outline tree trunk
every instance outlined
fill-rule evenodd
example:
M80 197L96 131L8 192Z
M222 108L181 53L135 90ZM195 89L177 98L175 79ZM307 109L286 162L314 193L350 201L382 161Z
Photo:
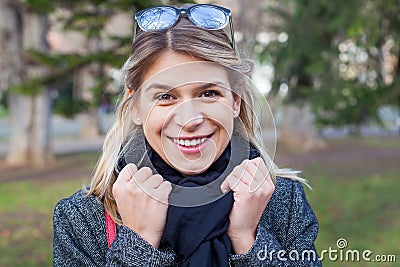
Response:
M51 111L50 98L48 90L44 90L40 93L33 96L25 96L12 92L9 95L9 106L10 112L11 130L9 150L6 160L9 165L26 165L43 166L53 159L50 142L50 117ZM1 45L9 46L13 47L5 50L13 53L14 58L11 62L9 77L1 80L8 80L6 87L34 77L37 77L44 74L46 70L35 65L25 59L22 54L28 49L35 49L45 53L48 49L46 40L47 26L47 17L43 14L38 14L23 8L18 5L11 5L10 3L2 1L1 11L7 15L4 18L0 12L0 18L8 20L0 25L7 25L8 28L15 37L11 38L2 38Z
M28 135L30 126L31 115L29 106L30 106L30 96L24 96L13 93L9 93L8 104L9 104L10 118L11 131L9 139L9 148L8 153L6 158L6 162L10 165L29 165L29 145L30 141Z
M262 13L262 1L258 0L245 0L247 1L239 0L240 11L238 19L238 23L235 24L237 29L243 34L243 40L239 44L239 50L243 52L250 58L254 58L254 43L257 35L260 31L262 26L259 19Z
M6 90L11 84L17 84L21 82L23 65L21 60L22 42L22 27L21 14L15 5L12 5L12 1L1 0L0 3L0 75L0 90Z
M282 121L282 125L279 131L279 141L285 145L292 148L299 149L303 151L307 151L317 149L321 149L326 147L326 143L320 138L316 129L313 123L313 117L309 107L305 106L301 108L297 106L291 105L286 105L283 110Z
M53 160L53 156L51 148L50 125L50 99L48 89L43 92L34 96L24 96L13 93L10 93L9 98L10 117L11 127L11 131L9 151L6 160L9 165L31 165L39 167L44 166Z
M76 75L74 88L77 92L78 97L90 103L94 103L94 95L92 89L96 84L98 77L100 77L100 73L98 64L93 63L86 66L79 71ZM80 125L80 138L86 139L90 139L99 137L101 132L99 120L99 114L97 110L98 106L90 106L88 110L79 115ZM89 38L86 43L87 53L95 52L98 48L98 43L101 41L95 38Z

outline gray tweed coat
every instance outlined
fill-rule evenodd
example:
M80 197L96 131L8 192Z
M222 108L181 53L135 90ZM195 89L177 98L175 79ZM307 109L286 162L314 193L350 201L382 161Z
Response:
M56 205L54 213L54 266L168 266L181 266L181 260L170 247L156 249L134 232L125 226L118 227L117 236L109 250L107 246L104 206L93 196L85 197L81 190L70 197L62 200ZM236 266L321 266L314 245L318 230L318 222L307 200L301 183L278 177L275 191L259 223L255 242L253 246L246 254L230 255L230 266Z

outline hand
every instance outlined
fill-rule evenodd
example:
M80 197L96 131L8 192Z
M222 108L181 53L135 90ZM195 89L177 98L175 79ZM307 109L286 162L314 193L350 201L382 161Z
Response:
M262 159L259 157L251 160L244 160L240 165L236 166L221 185L221 190L224 193L232 189L234 198L234 203L229 217L230 221L227 232L232 242L235 253L240 254L246 253L254 243L258 224L263 213L274 191L275 187L269 174L267 167Z
M172 189L171 183L164 181L163 177L158 174L154 175L149 167L144 167L138 170L135 164L128 164L122 170L113 186L113 194L121 217L124 225L128 227L134 231L156 248L158 248L165 226L168 207L168 201L169 195Z

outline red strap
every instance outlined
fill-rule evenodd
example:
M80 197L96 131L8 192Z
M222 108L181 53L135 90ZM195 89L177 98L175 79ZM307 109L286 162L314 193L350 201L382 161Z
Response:
M109 249L111 245L116 237L116 225L107 211L105 211L106 219L106 229L107 237L108 247Z

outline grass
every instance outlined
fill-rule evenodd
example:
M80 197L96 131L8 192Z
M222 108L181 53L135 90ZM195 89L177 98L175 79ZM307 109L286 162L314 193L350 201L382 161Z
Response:
M400 261L400 205L398 191L395 190L400 187L400 170L390 170L377 174L366 175L351 177L347 180L335 179L328 174L324 168L316 166L309 171L314 192L308 192L308 198L319 220L320 233L315 245L319 253L326 248L338 249L336 242L339 238L346 238L348 246L344 251L356 249L362 251L367 249L372 251L373 255L382 254L395 254ZM393 263L380 263L383 264L361 262L357 263L351 262L332 262L326 259L323 266L398 266Z
M9 116L9 111L5 109L0 105L0 118L7 117Z
M49 165L45 171L40 169L16 168L4 168L0 174L0 181L6 181L10 177L14 176L16 181L0 182L0 267L17 266L52 266L52 212L57 202L63 198L68 196L81 188L83 184L87 182L95 162L98 156L95 152L58 157L57 163ZM19 181L18 177L24 177L24 180Z
M397 263L390 262L382 263L359 261L361 262L331 261L326 254L322 266L397 266L400 259L400 197L398 188L400 188L400 143L398 137L389 137L383 138L373 137L371 138L353 138L330 140L328 144L329 148L325 151L302 153L297 151L285 152L287 157L292 155L291 167L304 170L303 174L309 181L314 191L306 190L308 199L316 214L319 221L319 234L315 244L319 255L323 250L334 249L339 250L336 243L338 239L345 238L348 246L341 251L345 253L349 250L357 250L361 252L368 249L374 252L370 258L374 259L375 255L396 255Z
M69 196L73 192L79 189L85 180L81 178L62 181L48 182L26 181L5 183L1 185L0 192L0 255L0 266L52 266L52 211L56 203L62 198Z
M370 137L366 138L352 137L345 139L339 139L335 140L334 138L331 142L334 143L338 142L343 144L344 143L350 143L348 144L354 143L359 145L362 146L370 147L380 149L384 148L391 149L400 149L400 142L398 137L396 136L390 136L386 137Z
M318 218L320 229L316 245L318 253L325 249L337 249L336 241L340 238L346 238L348 245L346 249L371 250L373 253L371 257L378 254L396 254L397 263L376 263L332 261L325 259L322 266L397 266L400 259L400 199L399 195L400 181L400 172L399 163L400 148L393 139L382 140L353 140L345 139L331 141L331 151L311 152L305 154L288 152L281 159L293 157L291 165L295 168L302 169L313 187L313 191L306 189L307 196ZM55 204L62 198L70 195L80 188L90 174L87 160L84 165L88 174L66 178L43 179L39 178L12 182L0 182L0 266L52 266L52 214ZM94 163L97 153L61 157L58 161L71 162L78 166L76 158L91 157ZM360 153L352 155L347 152L356 150ZM393 156L394 149L399 152ZM370 155L376 153L376 158Z

